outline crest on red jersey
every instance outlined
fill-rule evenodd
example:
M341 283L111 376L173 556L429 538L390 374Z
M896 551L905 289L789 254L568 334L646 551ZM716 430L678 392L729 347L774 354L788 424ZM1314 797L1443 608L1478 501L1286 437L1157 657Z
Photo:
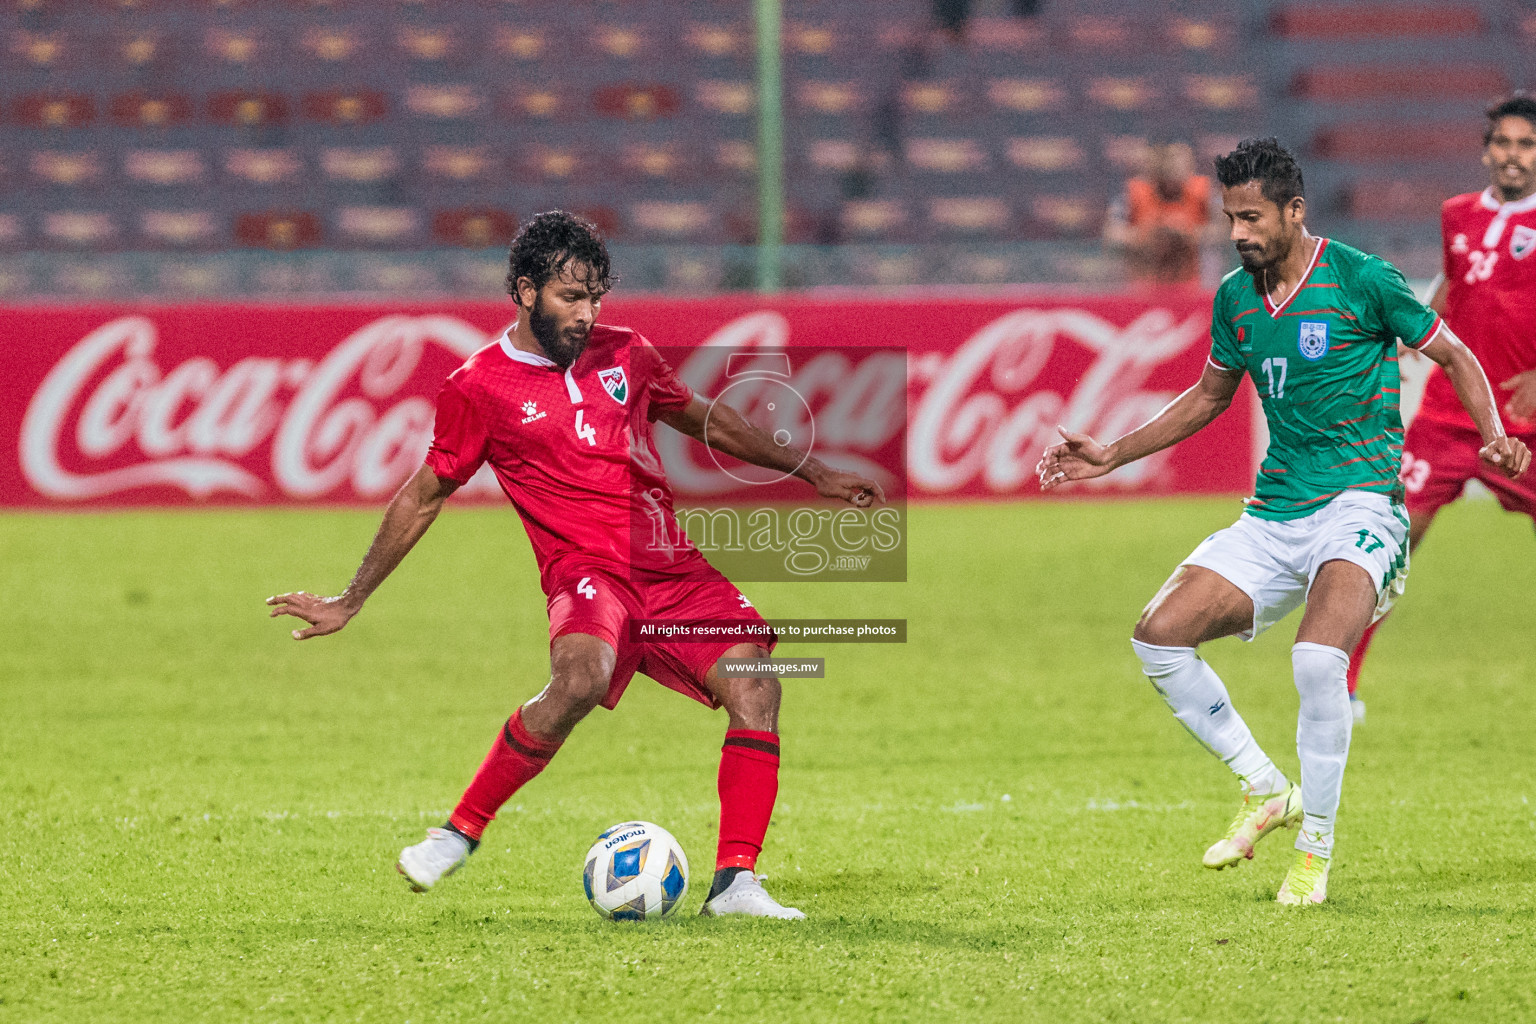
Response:
M1512 234L1510 245L1510 254L1514 259L1519 260L1523 259L1536 249L1536 228L1525 225L1517 225Z
M625 404L627 400L627 378L623 367L615 367L602 371L598 374L598 378L605 390L611 398L621 405Z

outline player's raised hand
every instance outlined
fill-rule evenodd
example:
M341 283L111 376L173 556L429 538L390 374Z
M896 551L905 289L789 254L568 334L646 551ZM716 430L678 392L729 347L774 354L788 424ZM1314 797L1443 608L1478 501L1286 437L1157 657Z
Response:
M1526 421L1536 420L1536 370L1527 370L1499 384L1500 389L1513 392L1504 407L1505 413L1515 419Z
M266 604L272 607L269 617L288 615L300 618L309 624L309 628L291 631L293 638L299 640L335 633L342 629L356 613L357 609L353 607L340 596L322 597L303 592L295 592L267 598Z
M1500 472L1511 479L1519 478L1528 469L1531 459L1531 453L1525 444L1517 439L1505 436L1498 439L1492 443L1483 447L1479 452L1480 458L1496 466Z
M1046 449L1036 467L1042 490L1049 490L1063 483L1103 476L1113 469L1108 450L1087 434L1072 432L1058 425L1058 430L1065 442Z
M828 469L817 477L816 486L818 493L822 496L846 501L851 504L862 508L871 506L877 498L880 503L886 503L886 497L879 483L853 473Z

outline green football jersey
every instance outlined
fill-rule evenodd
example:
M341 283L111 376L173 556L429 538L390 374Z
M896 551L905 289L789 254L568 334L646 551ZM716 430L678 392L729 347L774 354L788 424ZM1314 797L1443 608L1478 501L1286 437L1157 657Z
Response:
M1247 512L1266 519L1292 519L1311 514L1346 489L1373 491L1403 500L1399 476L1403 436L1396 340L1416 348L1428 343L1439 327L1439 317L1416 299L1400 272L1386 261L1329 239L1321 239L1301 282L1277 308L1256 287L1252 276L1239 267L1222 281L1213 305L1211 362L1219 368L1248 372L1257 387L1271 438Z

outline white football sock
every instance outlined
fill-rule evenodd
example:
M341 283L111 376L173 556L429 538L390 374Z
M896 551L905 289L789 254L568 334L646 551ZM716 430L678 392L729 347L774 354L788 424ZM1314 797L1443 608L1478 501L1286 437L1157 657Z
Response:
M1332 857L1334 824L1341 794L1353 722L1347 688L1348 654L1339 648L1300 641L1292 647L1293 669L1300 702L1297 731L1297 749L1301 764L1301 782L1304 819L1296 849Z
M1227 690L1218 676L1190 647L1171 647L1148 644L1132 639L1132 645L1143 665L1144 671L1182 724L1208 749L1223 761L1243 780L1251 792L1263 795L1283 791L1288 785L1286 778L1258 745L1247 725L1232 706Z

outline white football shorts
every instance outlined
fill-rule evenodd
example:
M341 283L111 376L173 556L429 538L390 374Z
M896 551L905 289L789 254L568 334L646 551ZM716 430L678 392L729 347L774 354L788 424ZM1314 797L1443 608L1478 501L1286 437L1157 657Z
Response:
M1376 582L1379 596L1374 619L1380 619L1404 591L1408 569L1408 519L1405 509L1384 494L1348 489L1311 515L1291 520L1270 520L1244 513L1235 524L1206 538L1182 564L1209 568L1249 595L1255 609L1252 627L1238 636L1250 641L1302 604L1320 567L1328 561L1345 560L1362 566Z

